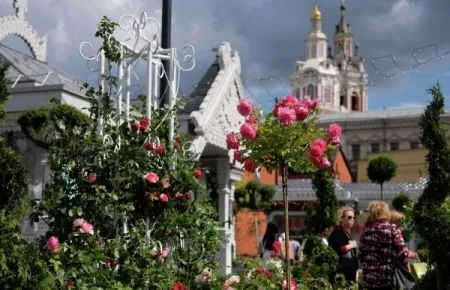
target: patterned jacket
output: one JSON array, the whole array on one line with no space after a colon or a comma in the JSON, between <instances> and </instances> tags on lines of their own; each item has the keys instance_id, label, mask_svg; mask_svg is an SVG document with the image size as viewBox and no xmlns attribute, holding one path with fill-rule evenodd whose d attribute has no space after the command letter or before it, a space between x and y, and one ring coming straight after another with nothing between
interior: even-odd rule
<instances>
[{"instance_id":1,"label":"patterned jacket","mask_svg":"<svg viewBox=\"0 0 450 290\"><path fill-rule=\"evenodd\" d=\"M359 258L362 266L364 286L367 288L392 287L393 283L395 260L401 265L406 266L408 261L408 249L405 244L401 231L393 224L383 221L377 221L365 227L360 239Z\"/></svg>"}]
</instances>

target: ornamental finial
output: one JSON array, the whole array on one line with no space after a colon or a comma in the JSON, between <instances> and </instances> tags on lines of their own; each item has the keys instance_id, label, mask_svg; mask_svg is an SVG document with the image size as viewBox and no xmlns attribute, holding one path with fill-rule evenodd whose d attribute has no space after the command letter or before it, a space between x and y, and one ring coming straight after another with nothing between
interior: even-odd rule
<instances>
[{"instance_id":1,"label":"ornamental finial","mask_svg":"<svg viewBox=\"0 0 450 290\"><path fill-rule=\"evenodd\" d=\"M13 6L15 9L15 14L18 18L23 19L24 19L26 14L28 10L28 0L14 0L13 2Z\"/></svg>"}]
</instances>

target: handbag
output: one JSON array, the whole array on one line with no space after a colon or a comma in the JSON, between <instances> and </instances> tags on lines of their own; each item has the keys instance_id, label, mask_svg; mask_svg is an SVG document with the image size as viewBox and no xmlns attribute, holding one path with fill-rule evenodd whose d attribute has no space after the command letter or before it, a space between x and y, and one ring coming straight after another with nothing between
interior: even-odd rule
<instances>
[{"instance_id":1,"label":"handbag","mask_svg":"<svg viewBox=\"0 0 450 290\"><path fill-rule=\"evenodd\" d=\"M416 283L416 281L412 273L407 269L404 266L400 265L398 261L395 261L394 268L394 286L399 289L403 289L408 290L413 289Z\"/></svg>"},{"instance_id":2,"label":"handbag","mask_svg":"<svg viewBox=\"0 0 450 290\"><path fill-rule=\"evenodd\" d=\"M416 281L414 277L410 271L402 265L401 265L397 259L393 259L394 261L394 286L398 289L403 289L408 290L413 289L416 283ZM392 245L395 246L394 236L393 234Z\"/></svg>"}]
</instances>

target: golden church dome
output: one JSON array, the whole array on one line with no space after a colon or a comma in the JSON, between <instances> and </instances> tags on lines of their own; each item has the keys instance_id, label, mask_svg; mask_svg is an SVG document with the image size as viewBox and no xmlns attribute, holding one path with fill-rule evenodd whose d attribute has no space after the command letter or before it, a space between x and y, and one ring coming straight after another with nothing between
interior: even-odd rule
<instances>
[{"instance_id":1,"label":"golden church dome","mask_svg":"<svg viewBox=\"0 0 450 290\"><path fill-rule=\"evenodd\" d=\"M317 4L316 4L312 13L312 19L315 20L321 20L321 13L319 9Z\"/></svg>"}]
</instances>

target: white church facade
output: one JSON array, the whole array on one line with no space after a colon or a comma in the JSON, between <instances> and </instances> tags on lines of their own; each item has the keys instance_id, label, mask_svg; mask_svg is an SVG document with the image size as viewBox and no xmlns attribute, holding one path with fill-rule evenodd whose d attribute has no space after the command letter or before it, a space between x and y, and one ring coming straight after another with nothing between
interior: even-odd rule
<instances>
[{"instance_id":1,"label":"white church facade","mask_svg":"<svg viewBox=\"0 0 450 290\"><path fill-rule=\"evenodd\" d=\"M315 5L311 18L312 27L306 41L306 55L304 61L296 61L295 66L295 70L291 78L291 82L293 94L299 98L305 96L309 96L313 99L320 99L324 113L351 112L357 111L360 112L367 111L368 107L368 76L364 68L363 58L358 55L358 45L354 45L350 27L345 18L346 8L342 0L340 8L340 18L339 22L336 26L336 31L333 37L334 49L329 45L327 37L322 30L322 15L317 5Z\"/></svg>"}]
</instances>

